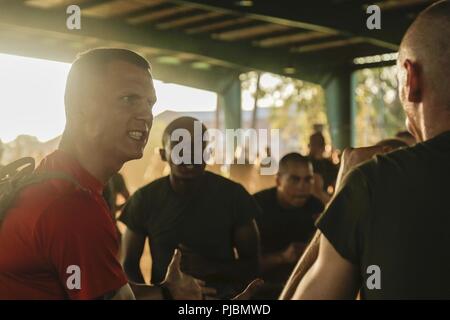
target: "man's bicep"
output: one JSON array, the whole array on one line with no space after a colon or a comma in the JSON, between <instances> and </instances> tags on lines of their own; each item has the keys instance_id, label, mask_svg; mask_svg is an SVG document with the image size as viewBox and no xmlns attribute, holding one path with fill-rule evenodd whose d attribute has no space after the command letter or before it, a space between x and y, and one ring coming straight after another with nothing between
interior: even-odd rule
<instances>
[{"instance_id":1,"label":"man's bicep","mask_svg":"<svg viewBox=\"0 0 450 320\"><path fill-rule=\"evenodd\" d=\"M301 281L294 295L294 299L302 299L306 300L317 299L354 299L360 286L358 268L339 254L325 236L322 234L320 238L319 254L317 259Z\"/></svg>"}]
</instances>

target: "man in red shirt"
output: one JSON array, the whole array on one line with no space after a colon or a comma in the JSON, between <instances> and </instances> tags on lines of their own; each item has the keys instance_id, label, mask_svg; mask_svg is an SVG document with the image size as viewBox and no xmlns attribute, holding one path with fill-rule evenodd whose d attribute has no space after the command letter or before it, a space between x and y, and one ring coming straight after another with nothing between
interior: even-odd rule
<instances>
[{"instance_id":1,"label":"man in red shirt","mask_svg":"<svg viewBox=\"0 0 450 320\"><path fill-rule=\"evenodd\" d=\"M213 293L199 281L179 272L180 253L175 254L165 280L161 286L130 285L117 259L118 239L106 204L102 197L103 186L113 174L119 170L126 161L142 157L152 123L152 108L157 100L148 62L140 56L130 51L121 49L104 48L89 51L79 56L73 64L68 76L65 93L66 127L58 150L46 157L37 168L39 173L58 172L71 176L77 183L59 179L52 179L24 188L16 198L7 212L0 227L0 299L94 299L103 298L126 299L139 298L160 299L170 294L175 299L195 299Z\"/></svg>"}]
</instances>

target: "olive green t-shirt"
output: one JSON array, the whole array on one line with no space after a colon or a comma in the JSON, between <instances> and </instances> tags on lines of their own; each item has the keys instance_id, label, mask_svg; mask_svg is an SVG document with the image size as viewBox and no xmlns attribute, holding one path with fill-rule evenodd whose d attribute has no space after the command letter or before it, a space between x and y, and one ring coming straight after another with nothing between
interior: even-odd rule
<instances>
[{"instance_id":1,"label":"olive green t-shirt","mask_svg":"<svg viewBox=\"0 0 450 320\"><path fill-rule=\"evenodd\" d=\"M367 299L450 299L450 132L446 132L430 140L412 147L401 149L375 158L359 166L348 175L342 187L318 221L317 226L342 257L359 267L361 279L361 297ZM379 288L372 285L378 280ZM371 278L376 272L378 279ZM373 270L379 267L379 272Z\"/></svg>"}]
</instances>

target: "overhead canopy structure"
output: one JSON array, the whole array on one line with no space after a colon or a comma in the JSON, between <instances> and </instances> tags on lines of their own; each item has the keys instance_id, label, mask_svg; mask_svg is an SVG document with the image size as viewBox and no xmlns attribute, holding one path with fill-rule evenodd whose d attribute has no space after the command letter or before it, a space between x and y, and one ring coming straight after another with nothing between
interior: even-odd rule
<instances>
[{"instance_id":1,"label":"overhead canopy structure","mask_svg":"<svg viewBox=\"0 0 450 320\"><path fill-rule=\"evenodd\" d=\"M93 47L104 46L118 46L132 49L142 54L151 61L154 75L157 79L217 92L224 100L227 126L236 127L240 123L238 75L249 70L265 71L301 79L323 85L327 91L329 113L335 144L339 146L349 145L351 125L350 73L357 68L393 64L392 56L386 54L385 59L360 60L355 58L395 52L406 29L418 12L434 1L426 0L385 0L376 2L364 0L244 0L238 1L214 0L0 0L0 52L12 53L63 61L72 61L77 53ZM76 3L81 9L81 30L69 30L66 25L66 7ZM381 10L381 29L370 30L365 26L369 15L366 11L367 5L377 4Z\"/></svg>"}]
</instances>

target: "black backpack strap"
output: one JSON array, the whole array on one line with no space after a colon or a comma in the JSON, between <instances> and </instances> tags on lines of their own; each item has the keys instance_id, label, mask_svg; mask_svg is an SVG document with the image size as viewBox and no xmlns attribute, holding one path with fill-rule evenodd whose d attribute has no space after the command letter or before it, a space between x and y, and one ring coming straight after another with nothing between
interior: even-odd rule
<instances>
[{"instance_id":1,"label":"black backpack strap","mask_svg":"<svg viewBox=\"0 0 450 320\"><path fill-rule=\"evenodd\" d=\"M0 169L0 223L4 218L13 201L22 189L33 184L37 184L49 180L58 179L68 181L80 189L88 192L88 190L81 186L77 180L67 173L61 172L56 172L49 171L37 172L34 170L35 162L33 158L27 157L15 161Z\"/></svg>"},{"instance_id":2,"label":"black backpack strap","mask_svg":"<svg viewBox=\"0 0 450 320\"><path fill-rule=\"evenodd\" d=\"M14 177L20 178L33 172L35 168L35 160L30 157L26 157L17 160L5 166L0 168L0 184Z\"/></svg>"}]
</instances>

